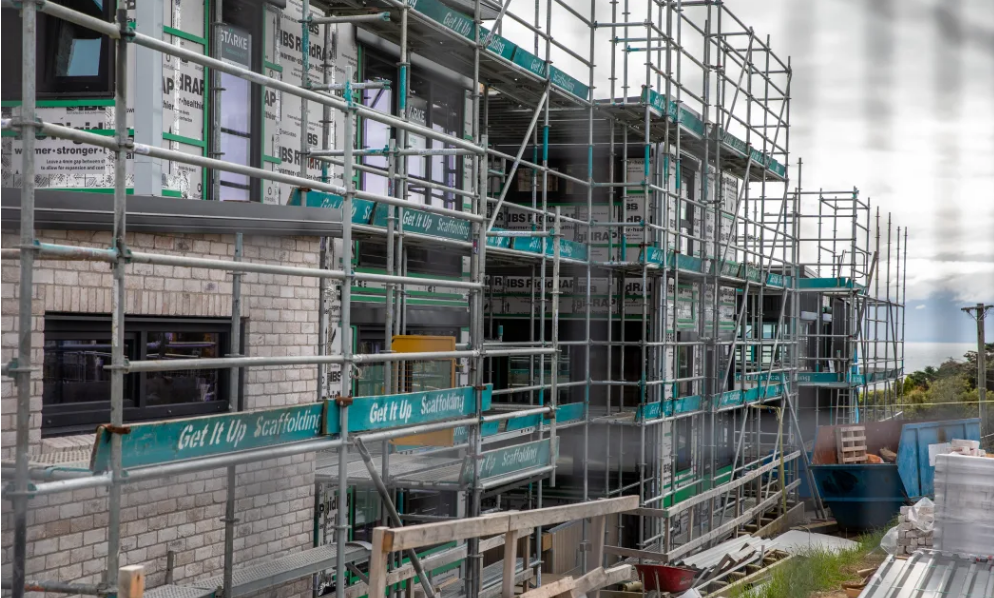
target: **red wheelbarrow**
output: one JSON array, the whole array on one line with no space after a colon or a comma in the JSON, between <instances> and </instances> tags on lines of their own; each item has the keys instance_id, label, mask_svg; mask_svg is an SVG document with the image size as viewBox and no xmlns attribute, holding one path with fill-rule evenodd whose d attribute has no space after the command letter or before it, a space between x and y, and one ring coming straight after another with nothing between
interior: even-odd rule
<instances>
[{"instance_id":1,"label":"red wheelbarrow","mask_svg":"<svg viewBox=\"0 0 994 598\"><path fill-rule=\"evenodd\" d=\"M689 590L700 571L691 568L656 564L634 564L637 570L645 591L674 592L683 592Z\"/></svg>"}]
</instances>

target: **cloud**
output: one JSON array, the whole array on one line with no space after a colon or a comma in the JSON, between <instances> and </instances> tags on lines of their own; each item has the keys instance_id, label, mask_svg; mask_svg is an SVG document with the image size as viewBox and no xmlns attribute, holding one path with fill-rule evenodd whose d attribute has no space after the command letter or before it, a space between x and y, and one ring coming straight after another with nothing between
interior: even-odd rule
<instances>
[{"instance_id":1,"label":"cloud","mask_svg":"<svg viewBox=\"0 0 994 598\"><path fill-rule=\"evenodd\" d=\"M798 159L802 157L804 190L859 188L859 197L870 202L869 222L861 217L860 249L876 249L874 221L879 207L881 220L880 289L884 296L890 269L890 298L904 294L895 271L905 272L903 258L887 264L888 216L894 228L893 253L900 237L901 253L907 253L907 297L909 309L935 322L946 304L937 299L957 303L994 302L994 119L994 11L990 10L991 0L927 0L856 2L849 0L766 0L726 0L725 5L764 41L770 34L772 50L782 58L791 57L790 158L791 185L799 183ZM610 42L610 27L596 30L595 97L638 95L645 76L643 59ZM585 56L589 41L587 29L564 9L552 3L555 39ZM505 19L503 35L530 50L535 36L520 24ZM563 51L553 48L553 62L585 81L587 69ZM596 21L626 20L609 0L595 0ZM699 69L684 63L681 83L699 95L703 81ZM685 27L681 36L689 51L700 56L700 36ZM727 63L728 95L734 91L739 67ZM814 237L818 227L813 219L802 222L802 236ZM817 203L806 202L801 212L818 213ZM633 10L630 21L642 20L646 12ZM688 6L687 18L698 19L701 14ZM850 236L840 219L840 227L837 237ZM541 25L545 28L545 9L540 7ZM802 247L802 261L812 260ZM685 93L682 100L698 107ZM928 299L928 309L915 305ZM612 60L617 70L612 85ZM740 95L737 109L745 105Z\"/></svg>"},{"instance_id":2,"label":"cloud","mask_svg":"<svg viewBox=\"0 0 994 598\"><path fill-rule=\"evenodd\" d=\"M926 305L924 304L919 304L921 305L917 305L914 309L918 310L925 309Z\"/></svg>"},{"instance_id":3,"label":"cloud","mask_svg":"<svg viewBox=\"0 0 994 598\"><path fill-rule=\"evenodd\" d=\"M976 261L944 262L926 259L915 259L909 258L907 266L907 302L924 301L939 294L948 295L954 300L969 303L981 301L988 302L994 300L994 261Z\"/></svg>"}]
</instances>

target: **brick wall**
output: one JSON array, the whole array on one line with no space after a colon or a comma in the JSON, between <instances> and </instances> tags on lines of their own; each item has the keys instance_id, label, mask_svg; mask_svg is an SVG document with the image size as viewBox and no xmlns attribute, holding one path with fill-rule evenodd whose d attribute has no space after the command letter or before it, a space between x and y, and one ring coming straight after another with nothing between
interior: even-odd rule
<instances>
[{"instance_id":1,"label":"brick wall","mask_svg":"<svg viewBox=\"0 0 994 598\"><path fill-rule=\"evenodd\" d=\"M174 578L176 584L220 574L223 568L223 522L226 481L224 469L126 485L122 501L122 564L145 564L148 589L164 583L167 551L175 551ZM313 455L298 456L237 467L235 563L237 567L312 546L313 488ZM104 569L107 546L107 492L101 488L32 499L28 519L29 538L27 571L30 578L97 583ZM314 354L317 341L317 280L293 276L248 273L242 277L242 314L249 319L248 354L257 356ZM221 317L231 315L232 274L217 270L131 263L126 272L126 314ZM110 313L111 275L108 263L46 260L37 262L33 300L33 363L41 364L45 312ZM316 367L253 368L246 372L245 404L248 409L298 404L315 401ZM197 257L232 258L234 251L233 235L168 235L133 233L126 240L131 249ZM317 266L318 239L256 236L244 238L244 261L313 267ZM2 262L2 361L7 362L17 354L18 262ZM41 440L42 381L38 371L32 389L31 448L33 455L91 447L92 436ZM16 391L10 378L2 379L2 448L5 461L13 459ZM94 247L110 247L110 232L66 231L39 231L40 241ZM3 502L3 563L12 559L12 521L9 502ZM282 597L309 593L310 581L305 578L274 593ZM18 244L17 235L3 234L4 248Z\"/></svg>"}]
</instances>

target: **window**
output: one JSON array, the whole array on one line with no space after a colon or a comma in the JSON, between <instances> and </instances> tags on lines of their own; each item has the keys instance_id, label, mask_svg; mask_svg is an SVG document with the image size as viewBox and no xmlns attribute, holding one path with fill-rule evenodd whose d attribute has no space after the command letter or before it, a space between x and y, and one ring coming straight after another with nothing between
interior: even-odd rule
<instances>
[{"instance_id":1,"label":"window","mask_svg":"<svg viewBox=\"0 0 994 598\"><path fill-rule=\"evenodd\" d=\"M92 431L95 426L109 421L111 377L107 367L111 362L111 320L109 316L64 315L46 317L44 347L43 434L54 435ZM223 412L228 410L228 370L199 370L125 374L124 379L124 395L125 421L137 421ZM227 354L230 341L230 322L222 319L135 318L126 319L124 355L128 360L175 360L222 357Z\"/></svg>"},{"instance_id":2,"label":"window","mask_svg":"<svg viewBox=\"0 0 994 598\"><path fill-rule=\"evenodd\" d=\"M735 421L734 414L730 412L716 414L715 419L715 433L716 445L715 466L716 472L732 465L735 453L735 446L733 441L735 426Z\"/></svg>"},{"instance_id":3,"label":"window","mask_svg":"<svg viewBox=\"0 0 994 598\"><path fill-rule=\"evenodd\" d=\"M409 119L413 122L453 136L461 136L464 92L448 83L440 83L420 76L411 76L407 110ZM417 179L441 184L455 188L461 188L462 157L457 156L407 156L409 183L408 199L415 203L443 206L452 209L461 209L454 193L418 185ZM392 88L396 88L396 67L386 61L366 53L364 81L388 80L392 82ZM370 148L386 148L392 135L390 126L364 118L363 127L363 146ZM391 89L368 89L363 92L363 105L391 115L396 108ZM378 174L363 173L363 190L386 195L389 189L387 178ZM441 141L414 134L407 134L408 147L440 149L454 147ZM386 170L388 161L382 156L365 156L363 163Z\"/></svg>"},{"instance_id":4,"label":"window","mask_svg":"<svg viewBox=\"0 0 994 598\"><path fill-rule=\"evenodd\" d=\"M373 528L387 524L382 519L383 510L380 497L375 489L354 488L353 492L352 533L352 542L371 542Z\"/></svg>"},{"instance_id":5,"label":"window","mask_svg":"<svg viewBox=\"0 0 994 598\"><path fill-rule=\"evenodd\" d=\"M676 420L675 428L676 430L676 445L677 449L676 460L675 473L679 474L692 469L692 418L688 417Z\"/></svg>"},{"instance_id":6,"label":"window","mask_svg":"<svg viewBox=\"0 0 994 598\"><path fill-rule=\"evenodd\" d=\"M368 55L364 63L364 80L368 82L380 80L391 81L391 88L374 88L362 90L362 104L385 114L392 114L394 109L394 92L396 77L396 68L384 61ZM388 146L391 136L391 129L388 125L365 117L362 121L362 144L368 148L383 148ZM387 177L370 173L361 173L364 191L385 195L389 195L389 182ZM369 155L362 158L364 164L385 170L388 168L387 157L380 155Z\"/></svg>"},{"instance_id":7,"label":"window","mask_svg":"<svg viewBox=\"0 0 994 598\"><path fill-rule=\"evenodd\" d=\"M113 97L114 75L114 41L85 27L54 17L39 13L37 17L37 92L39 97ZM19 101L21 97L22 55L22 26L19 10L6 8L2 12L2 46L5 58L3 73L3 99ZM53 0L59 4L103 21L114 21L114 10L116 3L106 0Z\"/></svg>"},{"instance_id":8,"label":"window","mask_svg":"<svg viewBox=\"0 0 994 598\"><path fill-rule=\"evenodd\" d=\"M219 142L222 160L248 166L261 167L261 136L257 134L262 116L261 95L259 86L244 79L225 73L220 73L220 89L219 93L220 117ZM244 0L226 0L222 7L223 25L218 26L217 57L225 61L257 72L261 71L263 4ZM249 201L260 196L259 181L246 175L220 171L220 201Z\"/></svg>"},{"instance_id":9,"label":"window","mask_svg":"<svg viewBox=\"0 0 994 598\"><path fill-rule=\"evenodd\" d=\"M693 360L694 352L694 347L687 345L678 345L676 348L677 360L677 365L676 369L677 377L681 381L677 383L677 395L681 397L693 395L696 384L696 380L688 380L694 376ZM687 340L685 333L678 333L678 340Z\"/></svg>"}]
</instances>

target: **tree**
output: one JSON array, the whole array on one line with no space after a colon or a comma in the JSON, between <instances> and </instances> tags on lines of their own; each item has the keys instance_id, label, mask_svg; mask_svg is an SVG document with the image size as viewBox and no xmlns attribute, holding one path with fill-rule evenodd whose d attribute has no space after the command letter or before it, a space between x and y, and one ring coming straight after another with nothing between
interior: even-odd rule
<instances>
[{"instance_id":1,"label":"tree","mask_svg":"<svg viewBox=\"0 0 994 598\"><path fill-rule=\"evenodd\" d=\"M964 364L964 371L972 388L977 388L977 351L968 351L964 356L966 363ZM994 343L986 343L985 346L987 376L989 380L994 378Z\"/></svg>"},{"instance_id":2,"label":"tree","mask_svg":"<svg viewBox=\"0 0 994 598\"><path fill-rule=\"evenodd\" d=\"M924 390L928 388L930 377L929 373L919 370L908 375L905 380L904 387L905 392L908 392L913 389L920 389ZM926 370L930 369L935 370L929 365Z\"/></svg>"},{"instance_id":3,"label":"tree","mask_svg":"<svg viewBox=\"0 0 994 598\"><path fill-rule=\"evenodd\" d=\"M978 413L979 392L977 386L976 365L977 355L975 350L965 353L963 361L947 360L937 367L929 366L906 376L901 389L902 395L901 401L904 406L904 418L911 420L935 420L969 418L976 418ZM982 423L982 429L988 430L994 429L994 410L988 410L987 421ZM985 347L988 357L988 363L994 363L994 343L988 343ZM989 440L985 448L989 451L994 451L994 441ZM994 367L988 368L989 377L994 378Z\"/></svg>"}]
</instances>

